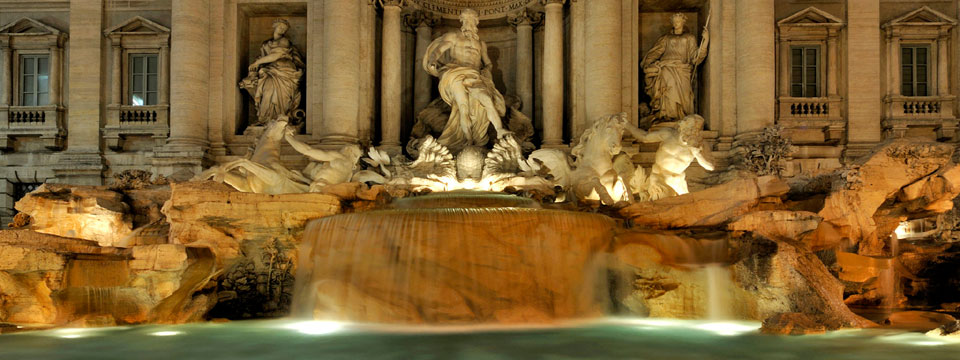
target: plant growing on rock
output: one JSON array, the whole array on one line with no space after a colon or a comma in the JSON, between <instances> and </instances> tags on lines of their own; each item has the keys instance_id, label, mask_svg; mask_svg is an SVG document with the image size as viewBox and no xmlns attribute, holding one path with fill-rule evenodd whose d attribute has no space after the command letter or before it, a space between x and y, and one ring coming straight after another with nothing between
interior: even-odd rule
<instances>
[{"instance_id":1,"label":"plant growing on rock","mask_svg":"<svg viewBox=\"0 0 960 360\"><path fill-rule=\"evenodd\" d=\"M113 175L114 180L111 189L116 190L132 190L141 189L148 186L155 185L164 185L168 184L168 180L164 176L160 175L153 179L153 174L149 171L134 169L132 170L125 170L119 173Z\"/></svg>"},{"instance_id":2,"label":"plant growing on rock","mask_svg":"<svg viewBox=\"0 0 960 360\"><path fill-rule=\"evenodd\" d=\"M745 145L744 151L740 156L739 162L746 169L760 176L769 175L774 175L781 176L785 168L786 161L790 156L796 150L789 137L784 135L783 127L779 124L765 128L756 140Z\"/></svg>"}]
</instances>

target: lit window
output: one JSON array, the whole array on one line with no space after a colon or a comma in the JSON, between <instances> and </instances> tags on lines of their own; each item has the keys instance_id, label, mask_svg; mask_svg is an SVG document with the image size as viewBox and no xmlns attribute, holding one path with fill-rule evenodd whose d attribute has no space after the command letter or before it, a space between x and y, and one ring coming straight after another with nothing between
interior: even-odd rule
<instances>
[{"instance_id":1,"label":"lit window","mask_svg":"<svg viewBox=\"0 0 960 360\"><path fill-rule=\"evenodd\" d=\"M129 65L130 73L129 78L130 100L130 104L135 106L154 105L158 103L158 54L131 54L129 58Z\"/></svg>"},{"instance_id":2,"label":"lit window","mask_svg":"<svg viewBox=\"0 0 960 360\"><path fill-rule=\"evenodd\" d=\"M44 54L42 55L20 55L20 83L19 90L20 100L19 104L22 106L39 106L48 105L49 101L49 55Z\"/></svg>"},{"instance_id":3,"label":"lit window","mask_svg":"<svg viewBox=\"0 0 960 360\"><path fill-rule=\"evenodd\" d=\"M929 84L930 48L926 45L901 45L901 94L905 96L929 96Z\"/></svg>"},{"instance_id":4,"label":"lit window","mask_svg":"<svg viewBox=\"0 0 960 360\"><path fill-rule=\"evenodd\" d=\"M790 81L791 97L820 97L820 46L793 46L791 49L791 70Z\"/></svg>"}]
</instances>

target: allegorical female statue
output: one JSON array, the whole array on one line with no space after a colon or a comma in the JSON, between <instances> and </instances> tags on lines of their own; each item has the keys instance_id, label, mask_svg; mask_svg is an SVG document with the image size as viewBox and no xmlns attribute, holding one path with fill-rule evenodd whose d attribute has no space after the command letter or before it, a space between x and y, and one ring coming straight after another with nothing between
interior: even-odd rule
<instances>
[{"instance_id":1,"label":"allegorical female statue","mask_svg":"<svg viewBox=\"0 0 960 360\"><path fill-rule=\"evenodd\" d=\"M702 38L698 46L695 35L684 32L687 16L681 13L677 13L670 18L673 28L672 32L661 37L656 43L644 56L641 63L645 76L646 85L645 91L651 98L650 107L656 118L663 120L678 120L694 113L694 96L692 82L696 66L703 62L706 57L709 40L709 33L705 25L703 31Z\"/></svg>"},{"instance_id":2,"label":"allegorical female statue","mask_svg":"<svg viewBox=\"0 0 960 360\"><path fill-rule=\"evenodd\" d=\"M503 128L501 118L507 113L504 98L494 85L490 71L492 63L488 55L486 43L479 39L478 30L479 19L476 11L467 8L461 12L460 18L462 25L460 31L449 32L433 41L428 47L422 65L427 72L440 78L439 88L442 99L453 108L438 142L447 147L453 152L458 152L466 146L484 146L488 141L487 131L490 124L495 128L498 138L510 133Z\"/></svg>"},{"instance_id":3,"label":"allegorical female statue","mask_svg":"<svg viewBox=\"0 0 960 360\"><path fill-rule=\"evenodd\" d=\"M248 67L248 76L240 82L240 86L253 96L257 110L258 122L250 125L261 125L282 115L296 118L294 112L298 109L301 99L299 86L305 65L297 48L285 35L290 27L289 21L282 19L277 19L273 24L273 37L263 42L260 49L260 57Z\"/></svg>"}]
</instances>

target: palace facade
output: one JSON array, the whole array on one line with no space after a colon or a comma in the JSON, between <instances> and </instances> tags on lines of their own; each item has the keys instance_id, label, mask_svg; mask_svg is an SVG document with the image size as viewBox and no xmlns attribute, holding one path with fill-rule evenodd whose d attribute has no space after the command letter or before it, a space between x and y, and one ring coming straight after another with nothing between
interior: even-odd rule
<instances>
[{"instance_id":1,"label":"palace facade","mask_svg":"<svg viewBox=\"0 0 960 360\"><path fill-rule=\"evenodd\" d=\"M594 119L622 112L643 128L651 110L642 59L672 27L671 18L678 12L686 15L686 31L700 39L709 36L705 60L692 68L693 109L705 119L704 137L719 164L768 126L781 125L798 149L789 161L788 175L812 175L841 167L886 139L907 137L951 143L957 141L960 85L960 4L955 0L35 0L0 0L0 216L5 224L13 214L15 201L43 182L107 185L115 173L138 168L174 179L189 179L210 165L246 155L261 132L254 100L240 85L280 18L290 24L286 35L303 60L298 139L312 146L332 148L352 143L399 151L406 145L420 112L438 97L437 80L422 67L424 52L434 38L459 28L458 14L469 7L480 15L480 38L487 43L494 85L534 123L536 147L570 148ZM637 164L651 164L655 149L628 142L624 148ZM287 165L297 168L304 159L285 147Z\"/></svg>"}]
</instances>

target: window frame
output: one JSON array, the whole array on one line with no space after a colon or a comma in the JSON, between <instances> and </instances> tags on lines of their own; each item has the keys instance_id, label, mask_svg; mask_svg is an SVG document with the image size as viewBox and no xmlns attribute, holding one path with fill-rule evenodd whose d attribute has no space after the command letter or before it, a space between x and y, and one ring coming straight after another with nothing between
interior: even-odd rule
<instances>
[{"instance_id":1,"label":"window frame","mask_svg":"<svg viewBox=\"0 0 960 360\"><path fill-rule=\"evenodd\" d=\"M936 84L933 82L932 67L936 64L933 58L932 45L927 42L901 42L899 48L898 56L900 57L900 84L896 84L900 89L900 95L907 97L921 97L934 96L932 89ZM926 68L926 75L923 84L927 85L924 94L918 94L918 85L922 82L918 82L917 69L920 65L917 61L917 53L916 49L926 49L926 63L922 65ZM903 76L903 70L907 65L904 61L904 49L913 49L912 52L911 73L911 94L906 94L904 90L907 83Z\"/></svg>"},{"instance_id":2,"label":"window frame","mask_svg":"<svg viewBox=\"0 0 960 360\"><path fill-rule=\"evenodd\" d=\"M789 74L787 74L789 86L788 96L792 98L816 98L823 97L823 79L825 70L823 67L823 45L820 43L799 43L795 44L789 44L790 57L788 61ZM806 95L807 87L812 84L807 83L808 66L806 63L808 58L806 50L816 50L813 58L817 61L814 65L815 81L812 85L814 86L814 95ZM801 50L801 65L798 66L801 70L801 79L799 83L794 83L793 79L794 73L797 67L793 62L794 58L792 53L796 50ZM795 95L793 91L795 85L801 86L800 95Z\"/></svg>"},{"instance_id":3,"label":"window frame","mask_svg":"<svg viewBox=\"0 0 960 360\"><path fill-rule=\"evenodd\" d=\"M40 107L49 106L51 89L49 76L51 68L55 66L52 62L52 57L49 50L33 49L15 49L11 55L11 88L11 98L12 106L25 107ZM35 105L24 105L22 94L23 85L22 60L26 56L30 57L37 56L46 56L48 61L48 66L47 99L47 103L41 104L39 102Z\"/></svg>"},{"instance_id":4,"label":"window frame","mask_svg":"<svg viewBox=\"0 0 960 360\"><path fill-rule=\"evenodd\" d=\"M149 49L124 49L123 54L123 62L121 71L123 75L122 84L124 97L123 101L123 105L134 106L153 106L160 105L160 94L161 88L159 83L162 79L161 74L161 57L159 51L152 51ZM146 90L148 81L144 81L144 90L142 91L145 95L143 105L137 105L133 103L133 98L134 92L133 85L134 67L131 61L136 56L155 56L157 63L157 71L151 75L156 76L156 90L152 91L156 96L156 103L152 104L148 104L146 95L151 92ZM144 73L149 75L149 72Z\"/></svg>"}]
</instances>

